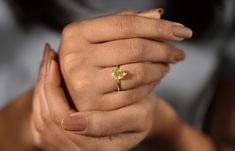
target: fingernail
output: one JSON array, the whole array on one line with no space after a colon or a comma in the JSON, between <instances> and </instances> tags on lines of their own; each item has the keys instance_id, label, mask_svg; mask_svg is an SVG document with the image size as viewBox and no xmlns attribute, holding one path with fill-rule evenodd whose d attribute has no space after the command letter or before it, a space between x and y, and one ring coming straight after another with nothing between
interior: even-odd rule
<instances>
[{"instance_id":1,"label":"fingernail","mask_svg":"<svg viewBox=\"0 0 235 151\"><path fill-rule=\"evenodd\" d=\"M178 25L174 25L173 24L172 29L174 36L178 37L179 38L184 38L182 39L187 38L191 38L193 34L192 30L189 28Z\"/></svg>"},{"instance_id":2,"label":"fingernail","mask_svg":"<svg viewBox=\"0 0 235 151\"><path fill-rule=\"evenodd\" d=\"M70 115L70 116L65 118L62 122L62 126L64 130L69 131L75 131L82 132L86 130L88 126L88 120L86 116L82 115L81 115L75 114L77 115Z\"/></svg>"},{"instance_id":3,"label":"fingernail","mask_svg":"<svg viewBox=\"0 0 235 151\"><path fill-rule=\"evenodd\" d=\"M45 43L43 54L43 61L45 58L48 47L47 43L46 45Z\"/></svg>"},{"instance_id":4,"label":"fingernail","mask_svg":"<svg viewBox=\"0 0 235 151\"><path fill-rule=\"evenodd\" d=\"M185 59L186 56L184 52L180 52L176 54L175 57L176 61L180 61Z\"/></svg>"},{"instance_id":5,"label":"fingernail","mask_svg":"<svg viewBox=\"0 0 235 151\"><path fill-rule=\"evenodd\" d=\"M161 15L163 15L164 11L164 9L162 8L158 8L156 9L157 8L151 9L150 9L142 12L138 14L143 14L153 12L157 12Z\"/></svg>"},{"instance_id":6,"label":"fingernail","mask_svg":"<svg viewBox=\"0 0 235 151\"><path fill-rule=\"evenodd\" d=\"M50 48L49 51L49 52L47 60L46 73L46 75L50 75L51 73L51 66L53 59L52 57L53 53Z\"/></svg>"},{"instance_id":7,"label":"fingernail","mask_svg":"<svg viewBox=\"0 0 235 151\"><path fill-rule=\"evenodd\" d=\"M46 75L51 75L51 68L52 60L48 60L47 67L47 71Z\"/></svg>"},{"instance_id":8,"label":"fingernail","mask_svg":"<svg viewBox=\"0 0 235 151\"><path fill-rule=\"evenodd\" d=\"M149 17L150 15L150 17L153 16L154 18L158 18L162 15L163 15L164 11L164 9L162 8L158 8L156 9L152 9L144 11L138 14L141 16ZM160 13L160 16L159 15Z\"/></svg>"},{"instance_id":9,"label":"fingernail","mask_svg":"<svg viewBox=\"0 0 235 151\"><path fill-rule=\"evenodd\" d=\"M51 48L49 43L47 42L46 42L45 46L48 50L49 49Z\"/></svg>"},{"instance_id":10,"label":"fingernail","mask_svg":"<svg viewBox=\"0 0 235 151\"><path fill-rule=\"evenodd\" d=\"M44 51L45 53L44 56L45 54L44 58L46 59L48 56L50 52L50 47L49 43L47 43L45 44L45 48Z\"/></svg>"},{"instance_id":11,"label":"fingernail","mask_svg":"<svg viewBox=\"0 0 235 151\"><path fill-rule=\"evenodd\" d=\"M164 9L163 8L159 8L155 10L158 11L160 14L161 15L165 14L164 13Z\"/></svg>"},{"instance_id":12,"label":"fingernail","mask_svg":"<svg viewBox=\"0 0 235 151\"><path fill-rule=\"evenodd\" d=\"M45 44L44 49L41 62L40 63L40 68L39 69L41 69L43 65L45 59L46 51L46 46ZM41 70L39 70L39 71L40 71Z\"/></svg>"},{"instance_id":13,"label":"fingernail","mask_svg":"<svg viewBox=\"0 0 235 151\"><path fill-rule=\"evenodd\" d=\"M44 49L41 63L40 67L42 67L45 62L46 58L48 54L48 52L49 44L47 42L44 47Z\"/></svg>"}]
</instances>

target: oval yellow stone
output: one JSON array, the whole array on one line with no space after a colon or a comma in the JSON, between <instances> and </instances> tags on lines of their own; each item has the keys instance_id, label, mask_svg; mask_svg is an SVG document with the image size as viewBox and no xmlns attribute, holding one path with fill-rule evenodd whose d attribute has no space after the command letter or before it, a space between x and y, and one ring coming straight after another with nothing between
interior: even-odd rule
<instances>
[{"instance_id":1,"label":"oval yellow stone","mask_svg":"<svg viewBox=\"0 0 235 151\"><path fill-rule=\"evenodd\" d=\"M125 71L118 68L114 70L113 69L112 76L114 80L120 80L124 78L127 74Z\"/></svg>"}]
</instances>

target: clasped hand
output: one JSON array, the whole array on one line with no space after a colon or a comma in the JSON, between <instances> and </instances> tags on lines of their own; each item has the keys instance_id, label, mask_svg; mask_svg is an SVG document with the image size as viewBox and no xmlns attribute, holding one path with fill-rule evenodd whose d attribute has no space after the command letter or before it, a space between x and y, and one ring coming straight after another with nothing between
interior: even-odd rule
<instances>
[{"instance_id":1,"label":"clasped hand","mask_svg":"<svg viewBox=\"0 0 235 151\"><path fill-rule=\"evenodd\" d=\"M192 31L181 24L160 19L161 13L157 10L151 10L141 13L137 13L133 11L125 11L109 16L73 23L65 27L62 34L59 53L58 57L49 45L46 46L37 84L34 92L33 109L31 124L35 144L46 150L67 151L92 151L96 150L103 151L123 151L131 149L151 134L156 127L157 99L152 93L155 87L168 72L170 64L177 63L185 58L184 52L163 41L180 41L192 36ZM118 64L122 70L127 71L127 76L121 80L121 91L117 92L117 82L112 78L111 74ZM68 94L73 101L69 103ZM66 87L62 84L64 80Z\"/></svg>"}]
</instances>

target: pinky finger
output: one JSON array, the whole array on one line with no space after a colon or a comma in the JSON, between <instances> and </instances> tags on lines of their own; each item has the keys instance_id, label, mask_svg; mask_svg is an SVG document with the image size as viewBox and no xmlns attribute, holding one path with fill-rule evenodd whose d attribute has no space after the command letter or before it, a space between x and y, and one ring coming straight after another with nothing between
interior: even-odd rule
<instances>
[{"instance_id":1,"label":"pinky finger","mask_svg":"<svg viewBox=\"0 0 235 151\"><path fill-rule=\"evenodd\" d=\"M100 110L113 110L127 106L135 103L143 98L144 98L152 92L155 86L159 84L159 81L155 82L153 82L149 84L138 87L138 88L125 91L115 92L106 94L101 98L99 103L100 105Z\"/></svg>"}]
</instances>

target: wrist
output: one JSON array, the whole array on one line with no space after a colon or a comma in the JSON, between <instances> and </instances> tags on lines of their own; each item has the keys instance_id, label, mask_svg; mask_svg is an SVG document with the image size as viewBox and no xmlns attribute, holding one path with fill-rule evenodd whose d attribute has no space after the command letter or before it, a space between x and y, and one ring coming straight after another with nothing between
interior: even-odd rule
<instances>
[{"instance_id":1,"label":"wrist","mask_svg":"<svg viewBox=\"0 0 235 151\"><path fill-rule=\"evenodd\" d=\"M176 142L181 135L184 129L184 123L175 113L175 115L171 117L170 122L169 120L166 124L162 124L162 126L156 127L157 126L161 124L156 123L154 129L150 137L151 138L155 138L157 137L167 142L172 142L170 143ZM158 122L162 122L160 121L155 121Z\"/></svg>"},{"instance_id":2,"label":"wrist","mask_svg":"<svg viewBox=\"0 0 235 151\"><path fill-rule=\"evenodd\" d=\"M184 122L179 118L177 114L171 106L165 101L158 97L154 95L152 95L152 98L154 102L154 116L152 128L148 136L147 141L156 142L156 140L163 142L161 141L163 141L167 143L176 143L181 134L182 133L185 126Z\"/></svg>"},{"instance_id":3,"label":"wrist","mask_svg":"<svg viewBox=\"0 0 235 151\"><path fill-rule=\"evenodd\" d=\"M6 107L0 112L1 128L0 126L1 136L0 135L1 143L1 148L3 148L6 150L16 150L23 151L32 150L33 146L32 137L30 129L30 125L31 107L32 98L33 90L31 90L19 97L12 103L10 104Z\"/></svg>"},{"instance_id":4,"label":"wrist","mask_svg":"<svg viewBox=\"0 0 235 151\"><path fill-rule=\"evenodd\" d=\"M156 137L157 136L168 139L172 139L173 134L176 135L181 129L183 125L183 123L173 108L164 100L156 96L154 96L154 103L155 101L154 108L154 122L152 128L153 126L150 136Z\"/></svg>"}]
</instances>

